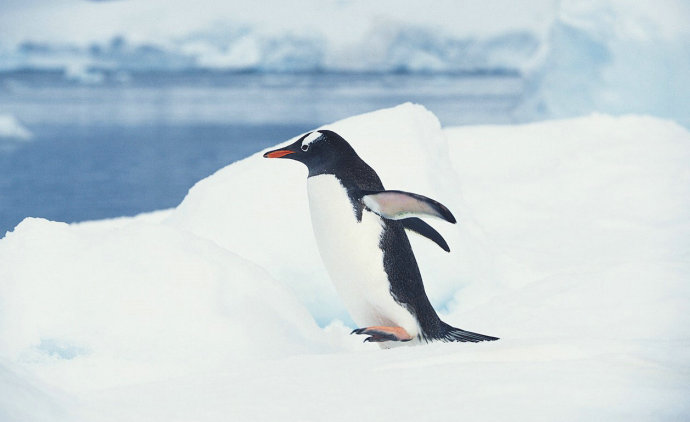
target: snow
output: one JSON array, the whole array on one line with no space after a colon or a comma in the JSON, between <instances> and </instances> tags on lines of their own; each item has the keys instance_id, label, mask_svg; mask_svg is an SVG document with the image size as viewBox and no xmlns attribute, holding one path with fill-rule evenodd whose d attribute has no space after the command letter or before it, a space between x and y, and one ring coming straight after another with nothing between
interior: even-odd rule
<instances>
[{"instance_id":1,"label":"snow","mask_svg":"<svg viewBox=\"0 0 690 422\"><path fill-rule=\"evenodd\" d=\"M614 114L638 113L670 118L690 127L687 111L690 107L690 35L688 3L682 0L645 1L568 1L536 0L518 3L505 0L486 2L440 0L420 14L417 2L383 1L305 1L294 4L268 0L250 5L238 2L152 0L144 3L131 1L97 2L6 0L0 10L0 70L60 69L68 79L95 84L104 82L106 73L114 72L126 81L128 72L204 70L270 72L404 72L430 74L474 72L521 75L528 84L513 117L515 121L531 121L551 117L572 117L596 111Z\"/></svg>"},{"instance_id":2,"label":"snow","mask_svg":"<svg viewBox=\"0 0 690 422\"><path fill-rule=\"evenodd\" d=\"M73 224L28 218L0 240L0 417L6 421L307 420L454 420L460 416L474 420L593 420L681 420L689 415L690 371L690 242L690 132L673 122L645 116L614 117L602 114L522 125L442 128L435 116L420 105L405 104L325 125L343 135L378 172L387 188L423 193L446 204L459 220L457 225L431 220L453 250L448 255L426 239L410 235L431 300L444 320L459 327L501 337L498 342L438 344L383 350L349 335L352 325L324 270L311 232L304 167L287 160L266 160L258 153L198 182L177 208L130 218Z\"/></svg>"},{"instance_id":3,"label":"snow","mask_svg":"<svg viewBox=\"0 0 690 422\"><path fill-rule=\"evenodd\" d=\"M319 349L317 327L304 307L261 269L210 242L160 224L134 222L126 226L106 229L86 226L74 226L31 218L25 220L2 240L2 337L0 341L3 357L42 368L41 374L66 389L103 388L136 381L152 380L215 367L226 361L249 357L267 357ZM179 365L194 360L196 365ZM263 331L274 330L268 338ZM204 360L194 359L203 354Z\"/></svg>"},{"instance_id":4,"label":"snow","mask_svg":"<svg viewBox=\"0 0 690 422\"><path fill-rule=\"evenodd\" d=\"M0 113L0 141L5 140L27 140L32 138L32 133L24 126L20 122L13 114L4 114Z\"/></svg>"},{"instance_id":5,"label":"snow","mask_svg":"<svg viewBox=\"0 0 690 422\"><path fill-rule=\"evenodd\" d=\"M675 293L688 292L688 217L690 177L687 166L690 155L687 132L674 123L645 117L629 116L619 118L594 114L586 118L522 126L518 132L509 127L449 129L448 137L465 141L451 143L451 154L461 180L475 180L462 186L465 200L481 211L481 229L491 241L500 289L519 291L520 301L511 293L505 302L498 295L491 298L527 334L539 336L549 333L554 336L572 332L585 333L588 338L608 339L614 332L616 339L642 339L651 335L660 342L687 336L683 314L688 306L687 295ZM458 292L458 310L472 304L471 294ZM582 290L589 291L587 318L583 319ZM545 316L557 313L564 319L550 320ZM476 156L492 165L477 166ZM523 308L514 313L509 308L518 304Z\"/></svg>"}]
</instances>

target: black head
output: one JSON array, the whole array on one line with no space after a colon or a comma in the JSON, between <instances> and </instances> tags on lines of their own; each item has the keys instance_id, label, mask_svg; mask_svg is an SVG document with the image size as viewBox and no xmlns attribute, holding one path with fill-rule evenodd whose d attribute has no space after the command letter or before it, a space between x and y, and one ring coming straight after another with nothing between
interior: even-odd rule
<instances>
[{"instance_id":1,"label":"black head","mask_svg":"<svg viewBox=\"0 0 690 422\"><path fill-rule=\"evenodd\" d=\"M334 174L338 173L341 168L363 163L349 143L335 132L328 130L317 130L306 134L301 137L294 143L285 147L265 153L264 158L283 158L290 159L301 162L307 166L310 176L329 173Z\"/></svg>"}]
</instances>

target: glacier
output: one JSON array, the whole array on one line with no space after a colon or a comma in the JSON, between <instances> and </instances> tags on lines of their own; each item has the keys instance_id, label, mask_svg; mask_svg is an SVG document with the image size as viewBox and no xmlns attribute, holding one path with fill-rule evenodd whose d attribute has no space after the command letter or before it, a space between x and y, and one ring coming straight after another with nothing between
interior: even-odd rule
<instances>
[{"instance_id":1,"label":"glacier","mask_svg":"<svg viewBox=\"0 0 690 422\"><path fill-rule=\"evenodd\" d=\"M10 1L0 19L4 37L0 38L0 70L6 73L40 70L61 72L68 80L96 84L109 80L124 81L139 72L244 72L277 73L286 72L417 73L431 76L446 74L504 74L521 76L527 82L523 99L513 112L515 122L535 121L546 117L572 117L596 111L613 114L638 113L670 118L688 126L690 103L690 31L687 26L690 9L683 0L641 1L632 6L621 0L594 2L536 0L523 7L504 1L481 6L466 2L443 1L422 17L411 3L308 2L289 8L273 0L249 8L206 1L193 11L181 1L171 8L169 2L155 1L143 6L130 2L56 2L50 6L37 0L19 7Z\"/></svg>"},{"instance_id":2,"label":"glacier","mask_svg":"<svg viewBox=\"0 0 690 422\"><path fill-rule=\"evenodd\" d=\"M353 326L326 276L311 233L303 167L263 159L260 152L198 181L178 207L139 216L72 224L28 218L0 240L0 416L7 421L308 420L397 419L454 419L460 414L473 420L523 419L536 420L678 420L688 415L690 320L690 195L690 131L671 121L648 116L600 114L519 125L442 127L437 117L422 106L408 103L324 125L342 134L389 187L423 193L446 203L459 220L454 226L433 223L451 245L450 255L422 237L410 236L431 301L446 321L499 335L499 342L474 344L454 343L381 350L348 334Z\"/></svg>"}]
</instances>

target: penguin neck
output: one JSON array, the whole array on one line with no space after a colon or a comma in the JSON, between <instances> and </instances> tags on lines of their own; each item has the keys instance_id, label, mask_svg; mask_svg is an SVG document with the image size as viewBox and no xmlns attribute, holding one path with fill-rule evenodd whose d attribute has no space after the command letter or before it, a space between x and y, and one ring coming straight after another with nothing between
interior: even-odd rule
<instances>
[{"instance_id":1,"label":"penguin neck","mask_svg":"<svg viewBox=\"0 0 690 422\"><path fill-rule=\"evenodd\" d=\"M322 175L332 175L338 179L350 196L356 195L362 190L384 190L383 184L375 171L365 162L359 156L355 155L342 157L342 158L315 166L310 166L308 177L312 177Z\"/></svg>"}]
</instances>

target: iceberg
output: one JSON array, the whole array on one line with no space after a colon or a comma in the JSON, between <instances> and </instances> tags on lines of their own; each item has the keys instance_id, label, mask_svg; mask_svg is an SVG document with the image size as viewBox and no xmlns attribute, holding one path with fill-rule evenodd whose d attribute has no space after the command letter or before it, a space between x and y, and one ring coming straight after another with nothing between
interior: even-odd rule
<instances>
[{"instance_id":1,"label":"iceberg","mask_svg":"<svg viewBox=\"0 0 690 422\"><path fill-rule=\"evenodd\" d=\"M620 2L608 2L564 3L560 16L552 25L546 38L543 53L525 75L527 83L525 97L516 114L527 120L540 116L563 117L575 116L597 111L620 115L627 113L649 114L676 120L687 127L690 123L687 111L690 107L690 32L687 25L680 23L690 18L690 10L687 3L671 1L661 5L650 2L638 2L633 6Z\"/></svg>"},{"instance_id":2,"label":"iceberg","mask_svg":"<svg viewBox=\"0 0 690 422\"><path fill-rule=\"evenodd\" d=\"M424 238L410 236L430 298L445 320L501 336L497 343L451 343L383 350L348 335L352 326L323 269L311 232L303 167L264 160L259 153L224 168L197 183L177 208L136 217L72 224L28 218L0 241L0 414L5 420L28 421L48 419L106 421L319 419L328 414L335 420L388 417L398 420L453 419L460 413L473 420L509 419L517 413L529 420L677 420L687 414L690 308L689 264L690 206L687 164L690 160L690 131L673 122L648 116L596 114L578 118L508 126L442 127L436 117L422 106L409 103L324 125L344 136L391 188L424 192L448 205L458 219L458 225L437 225L453 251L448 255Z\"/></svg>"},{"instance_id":3,"label":"iceberg","mask_svg":"<svg viewBox=\"0 0 690 422\"><path fill-rule=\"evenodd\" d=\"M0 114L0 141L5 140L18 140L23 141L31 139L33 136L31 132L12 114Z\"/></svg>"},{"instance_id":4,"label":"iceberg","mask_svg":"<svg viewBox=\"0 0 690 422\"><path fill-rule=\"evenodd\" d=\"M536 0L526 6L504 1L481 6L444 1L422 16L410 2L378 2L370 5L358 2L305 3L289 8L275 1L252 7L206 1L193 7L183 2L167 3L159 0L142 6L132 2L81 2L35 6L7 6L0 23L7 35L0 42L0 71L7 73L29 71L59 71L69 80L96 85L109 80L126 81L132 74L157 72L360 73L408 73L426 75L509 75L523 78L526 86L511 116L516 123L546 118L579 116L593 112L650 114L675 120L687 126L690 92L690 32L687 25L690 10L683 0L641 1L632 6L616 0L592 2ZM140 25L142 21L158 23L154 25ZM263 13L267 7L277 13Z\"/></svg>"}]
</instances>

